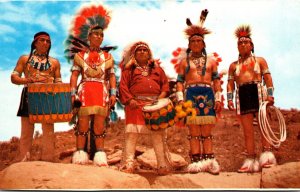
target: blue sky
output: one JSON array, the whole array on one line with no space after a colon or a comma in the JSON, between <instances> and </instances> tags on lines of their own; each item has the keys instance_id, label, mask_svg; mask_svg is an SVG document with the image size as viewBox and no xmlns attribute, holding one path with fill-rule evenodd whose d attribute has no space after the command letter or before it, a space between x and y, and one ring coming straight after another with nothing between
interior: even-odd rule
<instances>
[{"instance_id":1,"label":"blue sky","mask_svg":"<svg viewBox=\"0 0 300 192\"><path fill-rule=\"evenodd\" d=\"M112 53L116 60L120 60L123 48L129 43L139 40L143 40L149 43L156 58L161 58L162 66L170 78L177 78L170 63L172 51L179 47L186 47L187 41L184 36L183 31L186 26L185 20L188 16L195 24L198 20L201 10L206 8L210 11L204 25L214 33L206 36L207 52L217 52L223 59L218 70L227 70L230 63L237 59L238 54L234 32L235 28L241 24L250 24L252 28L252 35L256 56L263 56L267 61L272 74L275 88L275 106L285 109L300 108L300 103L299 99L300 91L299 87L300 71L298 62L300 61L300 0L246 0L240 1L230 0L166 1L111 1L92 1L98 3L103 3L111 12L112 18L108 28L105 32L104 45L115 45L119 48ZM73 16L83 4L91 2L89 1L0 1L0 57L2 61L0 67L0 78L1 82L0 89L1 95L0 114L0 141L8 140L13 136L20 136L20 119L16 117L22 86L13 85L10 81L10 75L18 59L21 55L29 53L33 35L39 31L46 31L51 34L52 44L50 55L58 59L61 64L61 71L64 82L68 82L70 75L70 67L63 55L64 48L63 43L67 35ZM66 123L55 124L55 131L61 131L70 129ZM38 124L37 130L41 129Z\"/></svg>"}]
</instances>

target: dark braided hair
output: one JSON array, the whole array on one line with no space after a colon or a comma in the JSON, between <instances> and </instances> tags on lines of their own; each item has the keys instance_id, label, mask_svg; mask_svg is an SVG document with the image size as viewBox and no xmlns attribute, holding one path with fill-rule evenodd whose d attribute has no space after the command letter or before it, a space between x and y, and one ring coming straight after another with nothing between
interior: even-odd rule
<instances>
[{"instance_id":1,"label":"dark braided hair","mask_svg":"<svg viewBox=\"0 0 300 192\"><path fill-rule=\"evenodd\" d=\"M30 54L26 63L28 63L31 58L33 54L33 50L34 51L36 47L35 48L35 43L37 40L36 38L41 35L45 35L50 37L50 35L46 32L42 31L40 32L39 32L34 35L34 39L31 45L31 49ZM50 46L46 54L47 61L45 62L48 63L49 58L49 54L51 47L51 43L50 41Z\"/></svg>"}]
</instances>

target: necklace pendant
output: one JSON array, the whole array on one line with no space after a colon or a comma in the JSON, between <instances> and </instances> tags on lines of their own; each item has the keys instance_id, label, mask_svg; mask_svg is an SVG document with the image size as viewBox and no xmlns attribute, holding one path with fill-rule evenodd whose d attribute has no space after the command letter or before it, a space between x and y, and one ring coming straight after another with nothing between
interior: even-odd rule
<instances>
[{"instance_id":1,"label":"necklace pendant","mask_svg":"<svg viewBox=\"0 0 300 192\"><path fill-rule=\"evenodd\" d=\"M146 77L147 75L148 77L148 71L142 71L142 75Z\"/></svg>"}]
</instances>

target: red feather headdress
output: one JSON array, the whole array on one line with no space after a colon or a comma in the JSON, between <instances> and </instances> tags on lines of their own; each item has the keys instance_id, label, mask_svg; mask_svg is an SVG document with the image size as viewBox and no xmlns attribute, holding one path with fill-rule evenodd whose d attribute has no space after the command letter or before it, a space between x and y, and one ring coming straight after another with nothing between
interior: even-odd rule
<instances>
[{"instance_id":1,"label":"red feather headdress","mask_svg":"<svg viewBox=\"0 0 300 192\"><path fill-rule=\"evenodd\" d=\"M251 37L252 33L251 35L251 27L248 25L242 25L238 27L235 31L235 35L238 39L238 41L249 40L252 42Z\"/></svg>"},{"instance_id":2,"label":"red feather headdress","mask_svg":"<svg viewBox=\"0 0 300 192\"><path fill-rule=\"evenodd\" d=\"M76 52L85 51L87 50L89 46L87 42L89 33L95 28L99 28L99 27L103 30L105 30L108 26L110 22L111 16L110 17L110 12L101 5L91 4L87 4L89 5L84 5L78 12L75 16L73 20L69 35L65 42L65 56L68 60L69 61L73 59ZM115 47L105 47L104 50L106 49L108 50L115 49Z\"/></svg>"}]
</instances>

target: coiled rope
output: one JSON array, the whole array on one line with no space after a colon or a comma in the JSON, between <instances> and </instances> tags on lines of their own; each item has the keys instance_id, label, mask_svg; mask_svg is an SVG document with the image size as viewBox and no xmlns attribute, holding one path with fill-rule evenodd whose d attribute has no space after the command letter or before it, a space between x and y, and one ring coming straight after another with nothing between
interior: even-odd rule
<instances>
[{"instance_id":1,"label":"coiled rope","mask_svg":"<svg viewBox=\"0 0 300 192\"><path fill-rule=\"evenodd\" d=\"M286 126L284 118L282 114L279 109L278 109L274 106L270 106L270 108L275 110L279 123L279 135L277 137L271 127L267 118L267 107L268 101L263 101L260 106L258 115L258 119L260 127L262 134L264 137L268 142L269 143L276 148L279 148L280 144L286 140Z\"/></svg>"}]
</instances>

